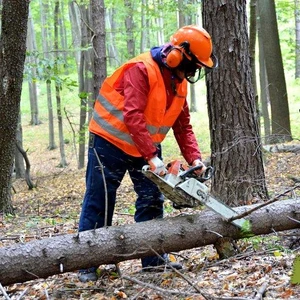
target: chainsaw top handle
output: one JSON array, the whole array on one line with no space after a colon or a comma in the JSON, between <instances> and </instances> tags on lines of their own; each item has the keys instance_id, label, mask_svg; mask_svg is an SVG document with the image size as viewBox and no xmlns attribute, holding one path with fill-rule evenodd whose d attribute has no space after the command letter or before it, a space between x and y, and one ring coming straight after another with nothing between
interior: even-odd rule
<instances>
[{"instance_id":1,"label":"chainsaw top handle","mask_svg":"<svg viewBox=\"0 0 300 300\"><path fill-rule=\"evenodd\" d=\"M203 166L199 165L190 168L181 174L180 173L180 177L184 180L187 178L185 177L191 177L195 178L201 182L204 182L208 180L212 177L214 173L214 169L212 166L208 166L206 169L205 173L200 177L195 173L195 171L201 169L202 167Z\"/></svg>"}]
</instances>

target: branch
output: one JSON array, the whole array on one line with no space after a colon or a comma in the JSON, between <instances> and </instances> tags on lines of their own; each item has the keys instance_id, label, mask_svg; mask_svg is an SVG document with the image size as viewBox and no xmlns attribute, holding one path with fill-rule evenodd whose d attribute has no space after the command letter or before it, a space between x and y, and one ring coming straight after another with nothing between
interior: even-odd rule
<instances>
[{"instance_id":1,"label":"branch","mask_svg":"<svg viewBox=\"0 0 300 300\"><path fill-rule=\"evenodd\" d=\"M293 191L298 188L300 188L300 185L297 185L290 189L289 189L282 193L272 199L257 206L247 211L230 218L226 221L231 222L237 219L240 219L263 207L264 207L277 201L283 196Z\"/></svg>"},{"instance_id":2,"label":"branch","mask_svg":"<svg viewBox=\"0 0 300 300\"><path fill-rule=\"evenodd\" d=\"M260 300L262 299L267 287L268 283L266 282L263 283L263 284L257 292L254 298L252 299L255 300Z\"/></svg>"},{"instance_id":3,"label":"branch","mask_svg":"<svg viewBox=\"0 0 300 300\"><path fill-rule=\"evenodd\" d=\"M3 295L6 300L11 300L11 299L6 292L1 283L0 284L0 291L1 291Z\"/></svg>"},{"instance_id":4,"label":"branch","mask_svg":"<svg viewBox=\"0 0 300 300\"><path fill-rule=\"evenodd\" d=\"M161 255L151 247L150 248L159 258L160 256L160 259L164 260L164 262L168 264L168 265L176 274L182 278L196 290L204 299L208 299L207 296L204 296L199 288L195 285L185 276L179 271L173 267L172 266L172 265L167 262Z\"/></svg>"},{"instance_id":5,"label":"branch","mask_svg":"<svg viewBox=\"0 0 300 300\"><path fill-rule=\"evenodd\" d=\"M147 287L165 294L169 294L184 295L188 295L186 296L193 295L198 295L194 293L184 292L178 290L164 289L149 283L144 282L139 280L135 278L130 277L126 275L123 275L122 278L130 281L141 285Z\"/></svg>"},{"instance_id":6,"label":"branch","mask_svg":"<svg viewBox=\"0 0 300 300\"><path fill-rule=\"evenodd\" d=\"M76 133L74 129L73 125L69 117L68 113L66 109L66 107L64 107L64 109L65 115L70 126L72 131L72 135L73 145L75 153L75 155L77 163L78 163L78 157L76 143Z\"/></svg>"},{"instance_id":7,"label":"branch","mask_svg":"<svg viewBox=\"0 0 300 300\"><path fill-rule=\"evenodd\" d=\"M30 168L31 166L26 152L21 146L18 142L16 142L16 146L18 150L22 155L25 161L26 166L25 175L25 179L29 189L30 190L36 187L36 185L32 182L30 174Z\"/></svg>"}]
</instances>

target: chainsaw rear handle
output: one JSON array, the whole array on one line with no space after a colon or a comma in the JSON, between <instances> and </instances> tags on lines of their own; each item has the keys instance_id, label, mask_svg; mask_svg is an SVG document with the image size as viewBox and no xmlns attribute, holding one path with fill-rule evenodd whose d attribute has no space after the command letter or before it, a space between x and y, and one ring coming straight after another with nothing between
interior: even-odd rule
<instances>
[{"instance_id":1,"label":"chainsaw rear handle","mask_svg":"<svg viewBox=\"0 0 300 300\"><path fill-rule=\"evenodd\" d=\"M187 177L192 177L197 179L198 181L203 182L207 181L208 180L212 177L214 173L214 169L212 166L208 166L206 169L205 173L200 177L196 175L195 171L196 171L202 168L202 165L198 165L193 167L192 167L187 170L180 175L180 176L184 181L186 178Z\"/></svg>"}]
</instances>

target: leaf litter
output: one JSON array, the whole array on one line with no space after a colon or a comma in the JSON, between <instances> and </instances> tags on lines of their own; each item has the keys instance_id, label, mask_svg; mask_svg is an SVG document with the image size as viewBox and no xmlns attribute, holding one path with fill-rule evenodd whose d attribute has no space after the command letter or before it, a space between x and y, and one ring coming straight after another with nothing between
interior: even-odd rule
<instances>
[{"instance_id":1,"label":"leaf litter","mask_svg":"<svg viewBox=\"0 0 300 300\"><path fill-rule=\"evenodd\" d=\"M236 241L241 252L227 259L219 260L218 255L213 245L173 253L175 259L185 265L181 276L174 272L152 273L141 273L140 260L132 260L119 263L118 267L123 279L113 266L100 266L98 282L80 283L75 272L61 274L4 287L10 299L97 299L101 300L132 299L142 300L175 299L195 300L210 299L262 299L254 297L260 288L265 284L263 299L300 299L300 285L291 285L290 280L294 258L299 253L300 239L298 230L293 230L286 234L277 233ZM78 229L78 221L85 188L85 170L76 170L76 162L72 161L64 170L56 167L59 156L58 150L41 153L31 152L30 158L34 166L32 176L37 185L36 189L28 190L24 180L14 180L13 185L15 191L13 202L16 212L16 216L7 216L0 218L0 247L6 247L11 245L68 233L76 233ZM300 156L293 153L274 153L265 155L266 177L270 194L279 193L293 186L294 182L289 178L300 176ZM113 224L118 225L133 223L135 195L130 179L126 175L118 191L116 209ZM166 215L173 216L179 213L166 201ZM0 299L4 299L0 292Z\"/></svg>"}]
</instances>

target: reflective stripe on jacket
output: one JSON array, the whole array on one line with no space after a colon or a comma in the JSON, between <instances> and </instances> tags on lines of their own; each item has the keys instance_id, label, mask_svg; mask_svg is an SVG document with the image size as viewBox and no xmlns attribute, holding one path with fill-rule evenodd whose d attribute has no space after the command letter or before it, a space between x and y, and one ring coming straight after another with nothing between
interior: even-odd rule
<instances>
[{"instance_id":1,"label":"reflective stripe on jacket","mask_svg":"<svg viewBox=\"0 0 300 300\"><path fill-rule=\"evenodd\" d=\"M94 133L101 136L131 156L140 157L141 155L137 149L125 124L123 118L124 96L118 93L113 85L120 80L124 74L124 72L134 64L138 62L143 62L147 70L150 90L149 91L147 105L144 114L146 123L146 127L150 134L152 141L156 144L161 143L181 112L187 93L187 83L185 79L181 84L176 84L176 94L169 108L165 109L167 101L165 85L158 65L152 58L150 53L144 53L130 60L115 71L111 76L106 78L101 88L95 103L93 115L89 126L89 130Z\"/></svg>"}]
</instances>

